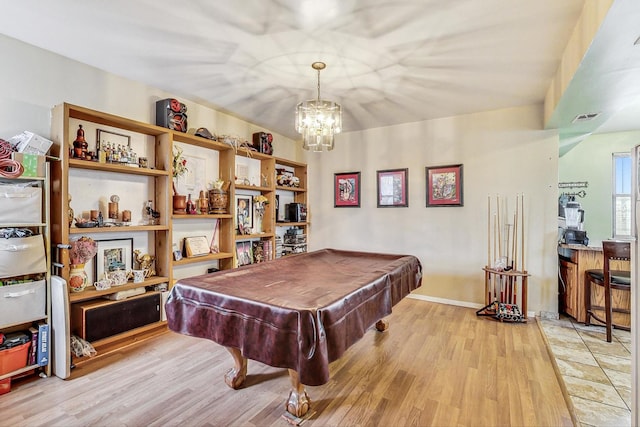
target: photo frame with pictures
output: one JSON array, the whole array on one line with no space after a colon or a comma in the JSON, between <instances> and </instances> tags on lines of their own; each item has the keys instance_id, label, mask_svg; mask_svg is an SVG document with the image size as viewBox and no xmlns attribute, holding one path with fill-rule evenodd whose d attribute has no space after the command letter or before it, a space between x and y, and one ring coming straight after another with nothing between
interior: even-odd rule
<instances>
[{"instance_id":1,"label":"photo frame with pictures","mask_svg":"<svg viewBox=\"0 0 640 427\"><path fill-rule=\"evenodd\" d=\"M451 165L426 167L426 207L463 206L463 164L455 164Z\"/></svg>"},{"instance_id":2,"label":"photo frame with pictures","mask_svg":"<svg viewBox=\"0 0 640 427\"><path fill-rule=\"evenodd\" d=\"M250 235L250 230L253 228L253 197L250 195L235 195L236 218L236 222L237 226L238 234L248 234L247 231L248 229Z\"/></svg>"},{"instance_id":3,"label":"photo frame with pictures","mask_svg":"<svg viewBox=\"0 0 640 427\"><path fill-rule=\"evenodd\" d=\"M127 271L133 269L133 238L126 238L122 239L96 240L97 246L97 251L94 257L94 282L104 278L106 272L111 272L117 270L123 270Z\"/></svg>"},{"instance_id":4,"label":"photo frame with pictures","mask_svg":"<svg viewBox=\"0 0 640 427\"><path fill-rule=\"evenodd\" d=\"M360 207L360 172L348 172L344 173L334 173L334 207Z\"/></svg>"},{"instance_id":5,"label":"photo frame with pictures","mask_svg":"<svg viewBox=\"0 0 640 427\"><path fill-rule=\"evenodd\" d=\"M113 147L122 146L131 147L131 136L114 132L101 129L96 130L97 135L96 140L96 151L100 151L106 149L101 144L109 144Z\"/></svg>"},{"instance_id":6,"label":"photo frame with pictures","mask_svg":"<svg viewBox=\"0 0 640 427\"><path fill-rule=\"evenodd\" d=\"M408 168L400 169L381 170L377 171L377 207L408 207Z\"/></svg>"}]
</instances>

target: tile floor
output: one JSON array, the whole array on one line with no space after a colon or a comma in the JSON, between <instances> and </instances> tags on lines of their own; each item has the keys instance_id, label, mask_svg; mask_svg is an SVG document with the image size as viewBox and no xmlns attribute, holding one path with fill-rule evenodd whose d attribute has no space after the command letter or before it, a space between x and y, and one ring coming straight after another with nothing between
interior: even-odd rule
<instances>
[{"instance_id":1,"label":"tile floor","mask_svg":"<svg viewBox=\"0 0 640 427\"><path fill-rule=\"evenodd\" d=\"M629 332L614 329L612 343L606 343L604 327L583 325L566 316L561 316L559 320L549 319L539 319L539 323L554 356L557 367L560 372L576 418L584 426L631 426L631 336Z\"/></svg>"}]
</instances>

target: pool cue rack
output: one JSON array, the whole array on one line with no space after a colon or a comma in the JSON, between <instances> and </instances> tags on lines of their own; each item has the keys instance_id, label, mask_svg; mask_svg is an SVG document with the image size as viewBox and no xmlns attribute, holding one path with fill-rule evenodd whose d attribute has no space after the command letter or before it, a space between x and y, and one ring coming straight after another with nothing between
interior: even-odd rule
<instances>
[{"instance_id":1,"label":"pool cue rack","mask_svg":"<svg viewBox=\"0 0 640 427\"><path fill-rule=\"evenodd\" d=\"M507 199L497 194L492 202L492 196L488 196L487 245L487 264L483 269L485 276L485 306L475 313L479 316L490 316L504 321L519 322L527 322L528 279L530 275L525 268L525 241L524 194L516 194L515 205L511 215L508 211Z\"/></svg>"}]
</instances>

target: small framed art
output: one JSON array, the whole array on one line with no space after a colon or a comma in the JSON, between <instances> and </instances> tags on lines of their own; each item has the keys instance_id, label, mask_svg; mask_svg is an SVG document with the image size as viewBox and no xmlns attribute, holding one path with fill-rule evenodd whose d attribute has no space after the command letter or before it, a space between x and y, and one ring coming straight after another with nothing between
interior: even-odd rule
<instances>
[{"instance_id":1,"label":"small framed art","mask_svg":"<svg viewBox=\"0 0 640 427\"><path fill-rule=\"evenodd\" d=\"M461 164L441 166L426 167L426 187L427 191L426 198L426 207L463 206L463 165Z\"/></svg>"},{"instance_id":2,"label":"small framed art","mask_svg":"<svg viewBox=\"0 0 640 427\"><path fill-rule=\"evenodd\" d=\"M95 272L94 280L97 281L103 279L106 272L110 272L118 270L128 271L133 269L132 255L133 251L133 238L126 238L124 239L102 240L97 240L97 252L94 258Z\"/></svg>"},{"instance_id":3,"label":"small framed art","mask_svg":"<svg viewBox=\"0 0 640 427\"><path fill-rule=\"evenodd\" d=\"M349 172L345 173L338 173L334 174L334 207L360 207L360 172Z\"/></svg>"},{"instance_id":4,"label":"small framed art","mask_svg":"<svg viewBox=\"0 0 640 427\"><path fill-rule=\"evenodd\" d=\"M385 170L377 171L377 207L408 207L408 168L403 169Z\"/></svg>"},{"instance_id":5,"label":"small framed art","mask_svg":"<svg viewBox=\"0 0 640 427\"><path fill-rule=\"evenodd\" d=\"M236 218L238 234L242 235L245 234L250 234L253 227L253 210L252 195L235 195L236 207Z\"/></svg>"}]
</instances>

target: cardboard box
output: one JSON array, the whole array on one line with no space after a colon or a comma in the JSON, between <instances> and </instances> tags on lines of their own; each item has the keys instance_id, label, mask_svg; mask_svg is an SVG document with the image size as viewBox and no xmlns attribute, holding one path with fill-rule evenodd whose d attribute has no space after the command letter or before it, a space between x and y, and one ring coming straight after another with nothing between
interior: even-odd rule
<instances>
[{"instance_id":1,"label":"cardboard box","mask_svg":"<svg viewBox=\"0 0 640 427\"><path fill-rule=\"evenodd\" d=\"M20 153L34 154L43 156L47 154L53 142L43 137L28 131L24 131L23 133L14 136L7 141Z\"/></svg>"},{"instance_id":2,"label":"cardboard box","mask_svg":"<svg viewBox=\"0 0 640 427\"><path fill-rule=\"evenodd\" d=\"M45 177L45 156L33 154L13 152L12 155L12 159L19 162L23 165L24 169L22 176L29 177Z\"/></svg>"}]
</instances>

